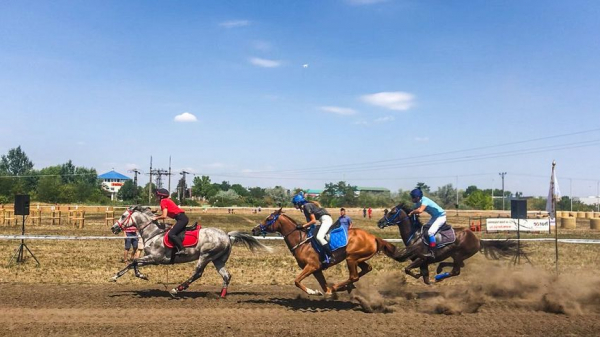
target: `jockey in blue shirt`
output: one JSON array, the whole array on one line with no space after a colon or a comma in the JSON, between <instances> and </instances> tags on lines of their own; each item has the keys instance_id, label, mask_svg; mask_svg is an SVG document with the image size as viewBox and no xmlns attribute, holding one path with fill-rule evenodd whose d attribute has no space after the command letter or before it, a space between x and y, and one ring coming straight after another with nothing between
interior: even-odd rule
<instances>
[{"instance_id":1,"label":"jockey in blue shirt","mask_svg":"<svg viewBox=\"0 0 600 337\"><path fill-rule=\"evenodd\" d=\"M412 216L414 214L419 214L423 212L430 214L431 218L424 226L430 226L428 231L429 241L429 256L434 258L434 250L436 246L436 242L435 235L441 226L446 223L446 211L429 198L423 196L422 190L418 188L413 190L409 193L414 203L414 210L409 213L408 216Z\"/></svg>"}]
</instances>

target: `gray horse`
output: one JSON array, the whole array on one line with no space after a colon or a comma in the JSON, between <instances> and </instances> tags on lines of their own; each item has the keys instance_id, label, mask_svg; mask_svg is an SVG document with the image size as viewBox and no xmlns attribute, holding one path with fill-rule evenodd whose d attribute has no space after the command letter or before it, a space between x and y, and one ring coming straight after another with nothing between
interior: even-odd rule
<instances>
[{"instance_id":1,"label":"gray horse","mask_svg":"<svg viewBox=\"0 0 600 337\"><path fill-rule=\"evenodd\" d=\"M221 293L221 297L225 298L231 277L225 267L231 252L232 244L242 243L253 252L260 250L271 252L271 248L264 245L250 235L235 231L227 233L217 228L202 228L199 232L197 246L185 248L185 254L177 256L171 261L173 250L164 246L163 239L170 227L152 220L154 215L148 207L132 206L127 209L111 228L114 234L119 234L124 228L135 226L138 230L144 243L144 256L132 262L112 277L114 282L133 267L136 277L147 280L146 276L138 271L138 267L145 265L155 265L198 261L195 272L189 279L169 291L172 296L188 288L190 284L202 276L204 270L208 263L212 261L216 269L223 279L223 287Z\"/></svg>"}]
</instances>

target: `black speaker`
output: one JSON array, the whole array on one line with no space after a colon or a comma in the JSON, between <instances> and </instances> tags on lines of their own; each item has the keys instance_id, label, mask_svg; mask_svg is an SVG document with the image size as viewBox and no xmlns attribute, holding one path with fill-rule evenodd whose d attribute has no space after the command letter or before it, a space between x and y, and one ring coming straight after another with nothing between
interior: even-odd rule
<instances>
[{"instance_id":1,"label":"black speaker","mask_svg":"<svg viewBox=\"0 0 600 337\"><path fill-rule=\"evenodd\" d=\"M511 218L516 219L527 219L527 200L525 199L517 199L515 200L511 200Z\"/></svg>"},{"instance_id":2,"label":"black speaker","mask_svg":"<svg viewBox=\"0 0 600 337\"><path fill-rule=\"evenodd\" d=\"M14 214L17 215L29 215L30 205L30 195L15 195Z\"/></svg>"}]
</instances>

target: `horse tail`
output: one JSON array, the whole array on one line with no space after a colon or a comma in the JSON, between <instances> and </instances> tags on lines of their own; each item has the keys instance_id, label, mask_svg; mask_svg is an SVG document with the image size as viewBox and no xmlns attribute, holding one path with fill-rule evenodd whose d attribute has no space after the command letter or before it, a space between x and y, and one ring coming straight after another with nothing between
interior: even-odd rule
<instances>
[{"instance_id":1,"label":"horse tail","mask_svg":"<svg viewBox=\"0 0 600 337\"><path fill-rule=\"evenodd\" d=\"M397 261L399 261L398 256L399 256L398 251L396 246L378 237L376 237L377 249L377 251L382 252L387 256Z\"/></svg>"},{"instance_id":2,"label":"horse tail","mask_svg":"<svg viewBox=\"0 0 600 337\"><path fill-rule=\"evenodd\" d=\"M227 234L229 237L232 244L233 245L240 243L246 246L250 251L255 252L261 250L271 253L272 252L272 248L264 245L251 235L237 231L232 231Z\"/></svg>"},{"instance_id":3,"label":"horse tail","mask_svg":"<svg viewBox=\"0 0 600 337\"><path fill-rule=\"evenodd\" d=\"M498 240L486 241L480 240L480 251L484 254L486 258L491 259L498 260L504 258L512 257L518 254L524 255L523 244L520 248L518 244L515 240L504 240L500 241Z\"/></svg>"}]
</instances>

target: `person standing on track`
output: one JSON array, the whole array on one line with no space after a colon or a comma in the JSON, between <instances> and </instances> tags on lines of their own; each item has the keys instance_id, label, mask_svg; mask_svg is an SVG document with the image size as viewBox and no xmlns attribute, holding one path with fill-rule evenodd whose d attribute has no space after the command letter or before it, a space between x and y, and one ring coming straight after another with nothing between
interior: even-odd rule
<instances>
[{"instance_id":1,"label":"person standing on track","mask_svg":"<svg viewBox=\"0 0 600 337\"><path fill-rule=\"evenodd\" d=\"M154 216L153 220L165 219L168 217L176 220L176 222L168 232L168 239L173 244L176 249L175 255L181 255L185 254L182 242L177 235L186 229L185 228L189 222L189 220L184 211L175 204L169 197L169 192L163 188L155 189L155 195L160 201L160 206L162 211L162 215Z\"/></svg>"},{"instance_id":2,"label":"person standing on track","mask_svg":"<svg viewBox=\"0 0 600 337\"><path fill-rule=\"evenodd\" d=\"M408 214L409 217L415 214L419 214L423 212L426 212L431 215L430 220L423 226L430 226L428 231L429 241L429 257L435 257L434 252L436 245L435 235L441 226L446 223L446 211L429 198L423 196L423 192L418 188L411 190L410 195L414 204L415 209Z\"/></svg>"}]
</instances>

